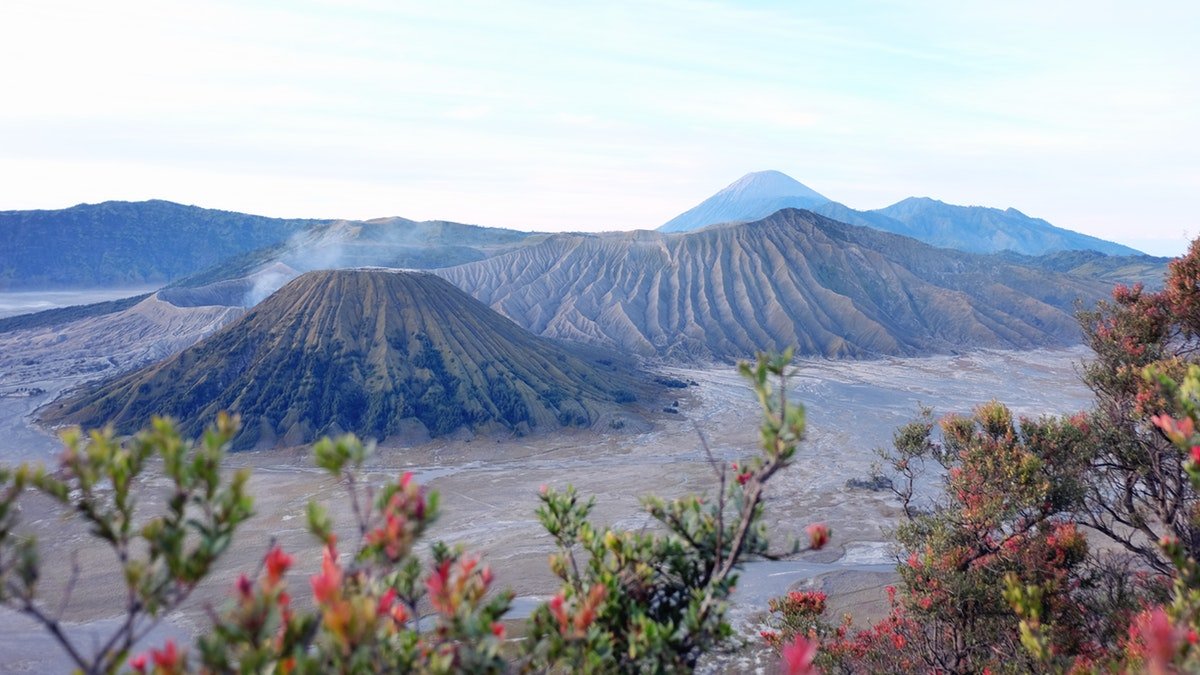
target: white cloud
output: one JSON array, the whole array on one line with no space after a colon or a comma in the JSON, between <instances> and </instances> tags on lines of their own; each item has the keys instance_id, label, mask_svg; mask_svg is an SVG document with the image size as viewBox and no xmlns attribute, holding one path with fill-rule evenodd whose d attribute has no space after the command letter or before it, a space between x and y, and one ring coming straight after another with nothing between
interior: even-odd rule
<instances>
[{"instance_id":1,"label":"white cloud","mask_svg":"<svg viewBox=\"0 0 1200 675\"><path fill-rule=\"evenodd\" d=\"M433 217L529 228L603 229L657 225L747 171L775 167L854 207L880 206L912 194L1018 208L1057 224L1120 240L1133 236L1175 238L1190 225L1200 146L1199 48L1190 33L1200 10L1186 3L1058 3L846 2L827 6L676 2L545 3L249 2L10 0L0 8L0 60L16 66L0 69L0 162L1 208L57 207L84 200L156 197L276 215Z\"/></svg>"}]
</instances>

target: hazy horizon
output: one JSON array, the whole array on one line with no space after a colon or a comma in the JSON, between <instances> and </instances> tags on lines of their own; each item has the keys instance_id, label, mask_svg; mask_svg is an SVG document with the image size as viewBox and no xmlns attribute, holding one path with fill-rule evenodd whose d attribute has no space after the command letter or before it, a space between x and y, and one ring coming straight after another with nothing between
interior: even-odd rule
<instances>
[{"instance_id":1,"label":"hazy horizon","mask_svg":"<svg viewBox=\"0 0 1200 675\"><path fill-rule=\"evenodd\" d=\"M1181 253L1197 229L1191 206L1200 181L1200 137L1193 122L1200 114L1200 48L1191 37L1200 9L1190 2L1013 4L963 7L960 2L850 3L803 8L787 3L658 2L555 5L464 3L438 8L391 2L126 2L103 6L72 0L13 0L0 10L0 52L13 67L0 73L9 104L0 111L0 210L64 208L78 203L159 198L198 206L281 217L438 219L528 231L653 229L750 171L778 169L836 201L864 211L922 195L953 204L1014 208L1062 227L1161 255Z\"/></svg>"}]
</instances>

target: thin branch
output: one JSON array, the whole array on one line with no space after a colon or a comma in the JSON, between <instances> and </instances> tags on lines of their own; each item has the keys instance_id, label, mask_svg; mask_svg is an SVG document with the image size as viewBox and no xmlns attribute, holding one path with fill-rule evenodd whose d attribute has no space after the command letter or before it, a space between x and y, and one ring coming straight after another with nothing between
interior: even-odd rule
<instances>
[{"instance_id":1,"label":"thin branch","mask_svg":"<svg viewBox=\"0 0 1200 675\"><path fill-rule=\"evenodd\" d=\"M360 549L368 530L368 525L362 513L358 496L354 472L348 471L345 474L348 492L350 493L352 510L359 529L360 538L359 543Z\"/></svg>"},{"instance_id":2,"label":"thin branch","mask_svg":"<svg viewBox=\"0 0 1200 675\"><path fill-rule=\"evenodd\" d=\"M63 648L79 668L85 672L94 672L94 665L89 663L79 652L63 630L59 621L46 615L32 602L32 598L25 596L23 606L19 609L43 625Z\"/></svg>"},{"instance_id":3,"label":"thin branch","mask_svg":"<svg viewBox=\"0 0 1200 675\"><path fill-rule=\"evenodd\" d=\"M706 582L711 579L714 572L722 567L724 528L724 514L727 500L726 471L725 463L717 461L703 432L694 420L693 425L709 463L718 479L718 492L716 557L713 565L706 575Z\"/></svg>"},{"instance_id":4,"label":"thin branch","mask_svg":"<svg viewBox=\"0 0 1200 675\"><path fill-rule=\"evenodd\" d=\"M69 604L79 577L81 570L78 561L78 550L73 550L71 554L71 573L61 601L55 613L55 621L62 619Z\"/></svg>"}]
</instances>

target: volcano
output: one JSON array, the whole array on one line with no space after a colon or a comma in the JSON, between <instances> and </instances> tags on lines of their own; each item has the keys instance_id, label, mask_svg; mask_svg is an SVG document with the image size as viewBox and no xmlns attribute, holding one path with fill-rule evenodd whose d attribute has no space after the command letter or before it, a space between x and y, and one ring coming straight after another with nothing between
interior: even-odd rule
<instances>
[{"instance_id":1,"label":"volcano","mask_svg":"<svg viewBox=\"0 0 1200 675\"><path fill-rule=\"evenodd\" d=\"M185 434L196 435L221 409L242 415L244 429L236 444L238 448L302 444L326 434L353 432L363 437L416 439L444 435L463 429L487 429L522 434L541 428L591 425L608 416L615 422L645 390L641 377L611 354L533 335L440 278L421 272L362 269L312 272L297 277L232 324L169 359L86 388L43 409L42 421L53 424L70 423L91 427L112 423L123 434L143 427L154 414L176 418Z\"/></svg>"}]
</instances>

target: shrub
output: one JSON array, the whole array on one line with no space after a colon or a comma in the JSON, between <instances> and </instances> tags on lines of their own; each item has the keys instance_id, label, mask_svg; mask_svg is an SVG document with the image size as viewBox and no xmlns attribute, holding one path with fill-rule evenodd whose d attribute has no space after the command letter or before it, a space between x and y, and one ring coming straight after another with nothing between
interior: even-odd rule
<instances>
[{"instance_id":1,"label":"shrub","mask_svg":"<svg viewBox=\"0 0 1200 675\"><path fill-rule=\"evenodd\" d=\"M935 424L930 413L896 432L894 452L888 453L892 484L907 519L896 531L901 550L899 588L889 589L890 614L885 620L852 635L848 623L833 628L805 614L805 625L777 616L781 631L769 634L776 645L822 642L819 660L835 670L878 672L929 670L940 672L1200 672L1200 433L1200 250L1198 239L1183 258L1172 261L1163 291L1117 286L1110 301L1078 314L1085 338L1096 357L1083 368L1083 379L1096 395L1096 406L1085 415L1014 422L1008 410L995 402L979 407L971 417L949 417ZM944 476L941 492L931 502L918 495L919 472L930 463ZM1114 545L1089 548L1085 529Z\"/></svg>"},{"instance_id":2,"label":"shrub","mask_svg":"<svg viewBox=\"0 0 1200 675\"><path fill-rule=\"evenodd\" d=\"M91 432L86 439L75 430L63 435L65 449L56 475L37 467L23 466L13 471L0 468L0 486L4 487L0 505L0 601L35 620L47 629L83 673L105 673L118 671L134 644L144 637L167 615L186 600L229 546L236 528L252 515L251 499L244 489L249 472L239 470L226 482L220 475L221 460L238 427L237 419L221 414L199 443L184 442L170 422L156 418L148 429L127 440L117 440L110 429ZM122 620L92 653L63 631L61 611L68 604L75 580L67 581L66 599L54 610L39 600L39 558L35 540L16 536L15 501L25 486L37 488L87 524L93 536L114 551L127 591ZM161 460L161 471L171 484L168 500L151 516L140 508L138 479L153 459Z\"/></svg>"},{"instance_id":3,"label":"shrub","mask_svg":"<svg viewBox=\"0 0 1200 675\"><path fill-rule=\"evenodd\" d=\"M774 629L765 636L770 644L781 648L797 636L822 643L819 661L829 669L850 672L900 672L917 670L954 673L1036 669L1037 660L1022 647L1020 622L1005 598L1006 578L1043 589L1043 612L1053 617L1054 633L1048 636L1059 656L1093 654L1098 650L1088 626L1090 613L1074 592L1085 579L1086 540L1066 516L1078 498L1080 477L1071 458L1083 452L1090 439L1085 429L1071 419L1014 420L1008 409L995 402L979 406L970 417L949 416L934 424L930 412L895 433L895 450L885 455L897 479L892 484L908 516L895 533L900 546L899 587L889 589L890 615L875 625L855 632L847 622L835 627L823 622L824 597L797 592L771 602ZM915 487L925 466L935 466L942 477L942 496L927 505L919 504Z\"/></svg>"},{"instance_id":4,"label":"shrub","mask_svg":"<svg viewBox=\"0 0 1200 675\"><path fill-rule=\"evenodd\" d=\"M725 611L743 561L769 552L762 516L767 482L789 464L804 433L804 410L786 399L791 352L740 365L763 406L761 454L732 470L708 455L718 485L715 496L643 499L646 510L662 525L660 532L624 532L590 522L591 500L582 500L573 489L541 491L538 518L557 544L550 566L563 583L553 598L533 611L520 646L505 643L504 617L513 594L493 591L494 575L475 555L434 542L427 560L413 549L438 514L438 498L406 474L378 490L363 481L360 470L371 449L350 435L314 444L314 461L346 487L358 541L338 543L328 511L316 503L308 504L308 528L324 547L321 571L310 579L311 610L294 603L284 575L293 558L277 546L270 546L257 575L238 577L227 606L190 651L172 642L129 659L130 650L164 615L181 604L229 546L236 528L252 514L244 470L222 481L220 462L237 428L237 419L222 415L198 445L183 441L170 421L155 419L150 430L120 442L110 432L93 432L87 441L70 432L59 477L35 467L0 468L0 601L39 620L85 673L111 673L125 666L137 672L424 673L537 671L628 672L686 670L732 634ZM18 498L30 486L51 496L89 523L95 535L116 550L131 597L120 627L95 653L85 653L63 633L59 620L37 598L38 565L36 541L15 535ZM162 514L146 520L136 515L136 485L155 456L175 486ZM810 527L810 546L818 549L828 541L828 527ZM806 667L814 652L792 650L785 660Z\"/></svg>"}]
</instances>

